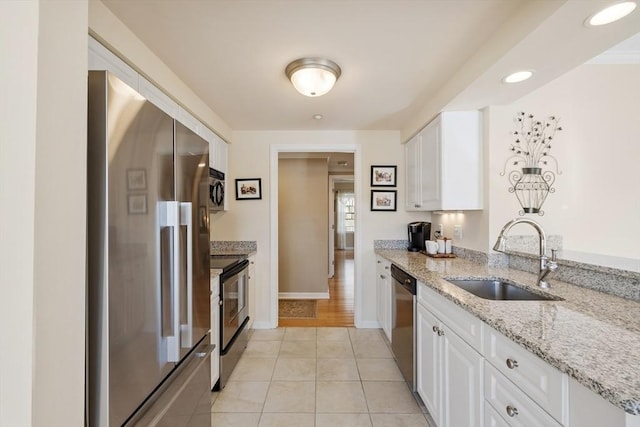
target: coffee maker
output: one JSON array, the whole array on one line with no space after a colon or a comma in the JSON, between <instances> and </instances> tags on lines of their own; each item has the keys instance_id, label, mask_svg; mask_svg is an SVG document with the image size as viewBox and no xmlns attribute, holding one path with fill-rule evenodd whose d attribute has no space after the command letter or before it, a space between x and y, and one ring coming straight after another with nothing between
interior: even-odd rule
<instances>
[{"instance_id":1,"label":"coffee maker","mask_svg":"<svg viewBox=\"0 0 640 427\"><path fill-rule=\"evenodd\" d=\"M415 252L421 251L425 249L425 241L430 240L431 232L431 223L427 222L413 222L408 224L408 251Z\"/></svg>"}]
</instances>

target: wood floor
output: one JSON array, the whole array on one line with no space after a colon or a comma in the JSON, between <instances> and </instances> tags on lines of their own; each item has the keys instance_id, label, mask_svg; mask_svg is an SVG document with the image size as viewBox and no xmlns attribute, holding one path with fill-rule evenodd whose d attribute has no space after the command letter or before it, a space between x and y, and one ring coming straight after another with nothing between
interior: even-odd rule
<instances>
[{"instance_id":1,"label":"wood floor","mask_svg":"<svg viewBox=\"0 0 640 427\"><path fill-rule=\"evenodd\" d=\"M354 267L353 250L335 250L335 274L333 278L329 280L329 292L330 298L327 300L318 300L317 317L313 319L285 319L279 318L278 323L280 327L309 326L310 327L325 327L329 326L344 327L354 326L354 313L353 309L354 295Z\"/></svg>"}]
</instances>

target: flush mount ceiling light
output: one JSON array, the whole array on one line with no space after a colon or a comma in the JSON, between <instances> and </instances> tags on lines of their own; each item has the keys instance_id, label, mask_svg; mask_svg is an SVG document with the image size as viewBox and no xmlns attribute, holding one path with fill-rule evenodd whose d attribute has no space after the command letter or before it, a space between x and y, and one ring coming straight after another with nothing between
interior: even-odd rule
<instances>
[{"instance_id":1,"label":"flush mount ceiling light","mask_svg":"<svg viewBox=\"0 0 640 427\"><path fill-rule=\"evenodd\" d=\"M315 57L313 58L301 58L294 61L286 66L285 73L297 91L306 96L315 97L323 95L330 91L341 74L341 68L334 62L328 59Z\"/></svg>"},{"instance_id":2,"label":"flush mount ceiling light","mask_svg":"<svg viewBox=\"0 0 640 427\"><path fill-rule=\"evenodd\" d=\"M532 77L533 75L533 71L527 70L523 71L519 71L511 74L503 78L503 82L508 83L516 83L524 81Z\"/></svg>"},{"instance_id":3,"label":"flush mount ceiling light","mask_svg":"<svg viewBox=\"0 0 640 427\"><path fill-rule=\"evenodd\" d=\"M587 19L586 24L588 26L599 26L608 24L616 21L630 14L637 6L636 1L624 1L612 5L598 12Z\"/></svg>"}]
</instances>

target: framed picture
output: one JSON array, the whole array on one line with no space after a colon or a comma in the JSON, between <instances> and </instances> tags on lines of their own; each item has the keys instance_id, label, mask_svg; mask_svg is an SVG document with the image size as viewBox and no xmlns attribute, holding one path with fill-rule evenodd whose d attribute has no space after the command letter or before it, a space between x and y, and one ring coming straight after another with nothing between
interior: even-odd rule
<instances>
[{"instance_id":1,"label":"framed picture","mask_svg":"<svg viewBox=\"0 0 640 427\"><path fill-rule=\"evenodd\" d=\"M128 169L127 172L127 190L147 190L146 175L146 169Z\"/></svg>"},{"instance_id":2,"label":"framed picture","mask_svg":"<svg viewBox=\"0 0 640 427\"><path fill-rule=\"evenodd\" d=\"M247 179L235 179L236 189L236 200L257 200L261 199L261 178L251 178Z\"/></svg>"},{"instance_id":3,"label":"framed picture","mask_svg":"<svg viewBox=\"0 0 640 427\"><path fill-rule=\"evenodd\" d=\"M147 214L147 194L129 194L128 197L128 214Z\"/></svg>"},{"instance_id":4,"label":"framed picture","mask_svg":"<svg viewBox=\"0 0 640 427\"><path fill-rule=\"evenodd\" d=\"M371 190L371 211L396 211L397 194L397 190Z\"/></svg>"},{"instance_id":5,"label":"framed picture","mask_svg":"<svg viewBox=\"0 0 640 427\"><path fill-rule=\"evenodd\" d=\"M371 187L395 187L396 185L397 166L371 165Z\"/></svg>"}]
</instances>

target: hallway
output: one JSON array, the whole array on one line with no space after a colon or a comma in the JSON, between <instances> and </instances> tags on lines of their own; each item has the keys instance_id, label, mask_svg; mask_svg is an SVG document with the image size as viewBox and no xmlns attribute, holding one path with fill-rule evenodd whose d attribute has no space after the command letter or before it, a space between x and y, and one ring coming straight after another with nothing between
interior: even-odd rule
<instances>
[{"instance_id":1,"label":"hallway","mask_svg":"<svg viewBox=\"0 0 640 427\"><path fill-rule=\"evenodd\" d=\"M278 325L282 327L307 326L310 327L349 327L354 326L354 250L335 250L335 273L333 278L329 279L329 291L330 299L324 300L317 300L317 314L316 318L279 318Z\"/></svg>"}]
</instances>

